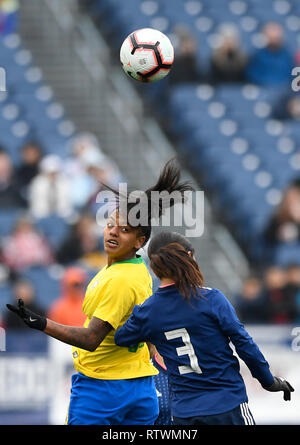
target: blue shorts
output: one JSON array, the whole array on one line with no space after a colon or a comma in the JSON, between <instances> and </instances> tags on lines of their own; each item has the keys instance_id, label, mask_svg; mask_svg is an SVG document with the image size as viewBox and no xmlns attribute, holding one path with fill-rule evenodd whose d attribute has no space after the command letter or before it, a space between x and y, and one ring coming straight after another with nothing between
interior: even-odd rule
<instances>
[{"instance_id":1,"label":"blue shorts","mask_svg":"<svg viewBox=\"0 0 300 445\"><path fill-rule=\"evenodd\" d=\"M247 403L246 402L241 404L235 408L227 412L219 414L203 416L198 416L187 418L182 418L174 417L173 420L174 425L255 425L255 422Z\"/></svg>"},{"instance_id":2,"label":"blue shorts","mask_svg":"<svg viewBox=\"0 0 300 445\"><path fill-rule=\"evenodd\" d=\"M153 378L152 376L122 380L103 380L91 378L86 376L81 373L77 373L72 376L72 382L70 402L66 422L67 425L153 425L158 415L159 410L157 396Z\"/></svg>"},{"instance_id":3,"label":"blue shorts","mask_svg":"<svg viewBox=\"0 0 300 445\"><path fill-rule=\"evenodd\" d=\"M154 366L159 370L159 374L154 376L154 381L157 393L159 405L159 414L157 420L155 421L155 425L172 425L171 416L169 396L169 387L167 371L157 362L155 356L152 360Z\"/></svg>"}]
</instances>

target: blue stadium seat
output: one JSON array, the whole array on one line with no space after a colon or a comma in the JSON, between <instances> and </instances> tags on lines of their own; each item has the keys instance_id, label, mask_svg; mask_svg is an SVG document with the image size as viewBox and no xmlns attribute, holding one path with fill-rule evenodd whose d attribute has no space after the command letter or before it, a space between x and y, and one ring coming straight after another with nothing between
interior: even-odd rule
<instances>
[{"instance_id":1,"label":"blue stadium seat","mask_svg":"<svg viewBox=\"0 0 300 445\"><path fill-rule=\"evenodd\" d=\"M66 221L62 218L56 215L52 215L50 216L38 219L35 221L35 225L37 228L46 238L49 241L53 248L58 248L60 244L64 239L68 232L69 227Z\"/></svg>"},{"instance_id":2,"label":"blue stadium seat","mask_svg":"<svg viewBox=\"0 0 300 445\"><path fill-rule=\"evenodd\" d=\"M274 264L277 264L283 267L287 267L291 264L299 264L300 266L300 258L299 254L300 250L300 243L288 243L286 244L282 243L277 246L273 249L272 253Z\"/></svg>"},{"instance_id":3,"label":"blue stadium seat","mask_svg":"<svg viewBox=\"0 0 300 445\"><path fill-rule=\"evenodd\" d=\"M53 276L50 268L40 267L32 267L22 272L21 276L31 281L34 287L36 294L36 300L39 305L46 310L48 309L51 303L59 297L61 292L60 283L60 279Z\"/></svg>"},{"instance_id":4,"label":"blue stadium seat","mask_svg":"<svg viewBox=\"0 0 300 445\"><path fill-rule=\"evenodd\" d=\"M1 318L2 318L7 310L6 305L7 303L11 303L12 304L14 302L13 297L12 286L5 282L4 283L0 283L0 314Z\"/></svg>"},{"instance_id":5,"label":"blue stadium seat","mask_svg":"<svg viewBox=\"0 0 300 445\"><path fill-rule=\"evenodd\" d=\"M0 212L0 237L2 238L8 236L14 228L22 213L21 209L2 209Z\"/></svg>"}]
</instances>

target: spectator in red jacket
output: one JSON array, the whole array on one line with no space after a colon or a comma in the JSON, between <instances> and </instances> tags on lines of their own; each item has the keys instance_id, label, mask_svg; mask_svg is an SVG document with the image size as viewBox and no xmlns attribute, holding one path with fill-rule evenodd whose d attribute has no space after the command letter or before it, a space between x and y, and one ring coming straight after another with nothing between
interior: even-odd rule
<instances>
[{"instance_id":1,"label":"spectator in red jacket","mask_svg":"<svg viewBox=\"0 0 300 445\"><path fill-rule=\"evenodd\" d=\"M50 307L48 315L48 318L62 324L74 326L82 326L86 318L86 317L82 310L82 304L87 280L87 276L84 270L78 267L68 267L66 270L62 280L62 294Z\"/></svg>"}]
</instances>

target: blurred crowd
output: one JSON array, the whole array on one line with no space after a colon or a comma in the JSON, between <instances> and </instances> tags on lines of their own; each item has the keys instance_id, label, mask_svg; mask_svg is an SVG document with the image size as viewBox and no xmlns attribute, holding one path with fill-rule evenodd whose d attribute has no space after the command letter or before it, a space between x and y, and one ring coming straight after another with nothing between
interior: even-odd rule
<instances>
[{"instance_id":1,"label":"blurred crowd","mask_svg":"<svg viewBox=\"0 0 300 445\"><path fill-rule=\"evenodd\" d=\"M291 324L300 322L300 264L291 264L285 268L277 266L271 266L265 269L262 274L253 273L246 279L240 292L236 297L236 302L235 307L240 318L243 323L254 324L260 323L275 324Z\"/></svg>"},{"instance_id":2,"label":"blurred crowd","mask_svg":"<svg viewBox=\"0 0 300 445\"><path fill-rule=\"evenodd\" d=\"M173 68L168 77L169 86L171 87L180 83L195 83L204 82L212 85L233 84L253 84L278 91L278 98L272 109L272 118L283 121L289 120L300 121L300 95L292 89L292 69L300 63L300 50L293 54L286 42L284 29L281 24L274 22L266 22L261 29L259 46L249 53L244 50L237 26L233 23L223 23L216 32L208 65L201 62L201 44L185 26L179 25L174 31L175 39L176 55ZM298 261L285 267L278 266L273 254L273 248L279 245L295 245L300 242L300 176L291 183L283 190L280 201L257 240L267 251L267 259L262 266L251 274L234 300L241 320L246 323L295 323L300 321L300 254ZM298 162L300 157L298 151Z\"/></svg>"},{"instance_id":3,"label":"blurred crowd","mask_svg":"<svg viewBox=\"0 0 300 445\"><path fill-rule=\"evenodd\" d=\"M57 155L44 153L43 148L33 141L29 141L20 151L21 161L17 166L13 165L10 154L5 149L0 147L0 209L21 208L29 212L35 219L44 218L50 215L56 215L64 219L72 218L79 212L85 211L95 213L93 206L97 194L101 189L101 183L106 183L111 185L120 179L120 174L115 164L103 154L98 143L93 135L82 134L70 142L70 156L66 160Z\"/></svg>"},{"instance_id":4,"label":"blurred crowd","mask_svg":"<svg viewBox=\"0 0 300 445\"><path fill-rule=\"evenodd\" d=\"M16 212L12 227L0 239L1 281L7 281L12 287L15 300L21 298L34 312L45 313L59 323L78 325L82 323L81 305L88 278L86 270L99 270L106 262L102 241L102 230L95 220L98 207L95 199L102 187L101 182L115 187L123 178L116 165L104 155L96 138L90 134L80 134L70 142L68 159L64 159L54 154L46 154L37 141L29 141L20 151L20 162L15 166L5 147L0 147L0 224L2 215ZM201 46L199 59L199 44L186 27L179 25L174 31L176 54L174 66L167 79L169 86L184 82L204 82L212 84L237 83L247 82L278 89L284 91L273 111L274 119L300 119L300 97L291 90L291 72L293 67L299 65L300 51L292 55L285 42L284 30L279 23L270 22L265 24L261 30L261 46L250 55L243 50L237 27L232 23L223 23L216 34L208 69L201 64ZM235 301L238 314L244 323L294 323L300 320L300 259L298 264L291 264L286 268L270 265L261 273L256 271L246 280ZM300 241L300 177L284 191L283 196L263 234L264 241L269 245ZM56 301L47 308L38 306L35 285L23 276L23 271L34 266L48 267L52 265L61 265L63 272L61 278L61 291ZM18 25L18 0L0 0L0 34L4 35L15 31ZM8 313L0 315L0 323L7 328L22 329L24 325ZM59 231L60 223L64 227L63 236L52 239L40 223L49 219L52 229Z\"/></svg>"},{"instance_id":5,"label":"blurred crowd","mask_svg":"<svg viewBox=\"0 0 300 445\"><path fill-rule=\"evenodd\" d=\"M271 87L285 86L291 83L291 72L293 67L297 66L300 56L300 51L292 54L285 41L284 29L281 24L274 22L268 22L263 25L260 35L261 41L258 48L249 55L244 49L241 43L238 27L233 23L223 23L216 32L210 59L209 67L201 63L201 46L187 27L180 25L174 30L176 53L176 57L174 61L174 66L168 78L171 84L182 82L197 82L204 81L211 84L244 82Z\"/></svg>"},{"instance_id":6,"label":"blurred crowd","mask_svg":"<svg viewBox=\"0 0 300 445\"><path fill-rule=\"evenodd\" d=\"M69 156L65 159L53 154L44 153L43 148L34 141L29 141L21 150L20 164L14 165L8 152L4 148L0 148L0 222L2 233L0 241L1 284L7 283L13 287L15 298L22 298L35 307L35 294L34 283L24 279L24 271L36 267L47 268L54 265L60 265L62 272L62 297L64 304L49 308L53 317L60 320L69 313L74 322L79 320L82 306L77 304L83 297L84 287L87 283L87 271L97 271L107 263L102 243L103 227L97 223L97 212L101 204L96 202L97 195L104 187L103 183L114 187L123 179L116 165L102 151L97 139L94 135L84 133L76 136L69 142ZM2 320L2 325L13 326L14 320ZM74 304L72 311L66 309L72 304ZM44 311L46 308L37 308Z\"/></svg>"}]
</instances>

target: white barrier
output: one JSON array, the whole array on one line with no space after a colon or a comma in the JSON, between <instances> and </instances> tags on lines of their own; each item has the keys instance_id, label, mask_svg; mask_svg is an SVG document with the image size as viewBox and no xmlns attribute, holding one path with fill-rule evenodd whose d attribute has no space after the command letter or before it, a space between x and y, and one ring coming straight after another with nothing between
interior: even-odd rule
<instances>
[{"instance_id":1,"label":"white barrier","mask_svg":"<svg viewBox=\"0 0 300 445\"><path fill-rule=\"evenodd\" d=\"M295 390L292 394L291 401L283 401L283 392L277 393L271 393L264 390L255 378L253 379L248 369L242 361L241 363L241 372L246 384L249 401L249 406L257 424L268 425L300 424L300 356L299 341L300 328L291 326L246 326L248 331L260 348L270 366L271 371L274 375L283 377L288 380Z\"/></svg>"}]
</instances>

